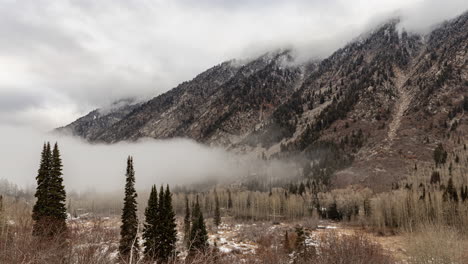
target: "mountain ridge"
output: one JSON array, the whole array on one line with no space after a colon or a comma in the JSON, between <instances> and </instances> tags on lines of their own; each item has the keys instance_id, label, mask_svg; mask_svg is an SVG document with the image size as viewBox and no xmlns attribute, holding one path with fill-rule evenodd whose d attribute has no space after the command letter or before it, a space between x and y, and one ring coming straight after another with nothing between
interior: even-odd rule
<instances>
[{"instance_id":1,"label":"mountain ridge","mask_svg":"<svg viewBox=\"0 0 468 264\"><path fill-rule=\"evenodd\" d=\"M407 33L398 29L398 20L392 20L375 30L367 36L347 45L321 61L311 61L301 64L295 64L290 49L268 53L245 63L230 61L219 64L200 74L190 81L182 83L175 88L135 107L122 108L108 118L104 115L100 126L78 121L60 129L85 138L92 142L103 142L112 143L124 140L136 140L143 137L159 138L187 137L206 144L222 146L233 151L252 152L271 158L286 158L302 153L306 158L304 164L304 177L332 177L335 185L361 184L373 185L377 188L386 188L399 179L409 174L417 162L430 167L432 149L439 143L443 143L448 150L455 145L452 137L465 138L468 127L462 104L468 99L468 71L466 66L468 45L468 12L442 24L425 36ZM334 160L331 172L324 172L331 162L326 157L317 157L315 150L325 148Z\"/></svg>"}]
</instances>

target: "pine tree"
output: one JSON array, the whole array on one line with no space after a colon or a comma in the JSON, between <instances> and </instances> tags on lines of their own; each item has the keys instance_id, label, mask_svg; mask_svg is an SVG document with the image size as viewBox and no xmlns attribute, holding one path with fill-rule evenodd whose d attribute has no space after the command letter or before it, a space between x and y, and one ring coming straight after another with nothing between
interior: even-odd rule
<instances>
[{"instance_id":1,"label":"pine tree","mask_svg":"<svg viewBox=\"0 0 468 264\"><path fill-rule=\"evenodd\" d=\"M196 201L192 214L193 219L192 226L190 236L190 242L189 240L190 245L189 250L191 254L195 253L199 251L203 252L207 249L208 245L208 237L204 220L203 215L201 211L198 199L198 195Z\"/></svg>"},{"instance_id":2,"label":"pine tree","mask_svg":"<svg viewBox=\"0 0 468 264\"><path fill-rule=\"evenodd\" d=\"M161 251L159 257L160 261L166 262L175 255L176 244L177 238L177 233L175 219L175 214L172 205L172 195L170 191L168 184L164 193L163 203L163 207L161 209L161 237L160 244L161 242Z\"/></svg>"},{"instance_id":3,"label":"pine tree","mask_svg":"<svg viewBox=\"0 0 468 264\"><path fill-rule=\"evenodd\" d=\"M337 204L335 200L327 209L327 218L334 220L342 220L342 214L338 211L337 206Z\"/></svg>"},{"instance_id":4,"label":"pine tree","mask_svg":"<svg viewBox=\"0 0 468 264\"><path fill-rule=\"evenodd\" d=\"M184 244L188 246L189 239L190 235L191 223L191 217L189 205L189 201L187 195L185 198L185 208L184 227Z\"/></svg>"},{"instance_id":5,"label":"pine tree","mask_svg":"<svg viewBox=\"0 0 468 264\"><path fill-rule=\"evenodd\" d=\"M447 159L447 153L444 149L442 144L440 142L437 147L435 149L433 153L433 157L437 168L440 164L445 164Z\"/></svg>"},{"instance_id":6,"label":"pine tree","mask_svg":"<svg viewBox=\"0 0 468 264\"><path fill-rule=\"evenodd\" d=\"M145 221L143 233L143 237L145 241L143 246L145 247L144 252L145 258L149 260L155 260L157 256L156 253L156 246L159 241L158 227L159 221L159 213L157 187L154 185L151 190L150 196L148 202L147 208L145 210Z\"/></svg>"},{"instance_id":7,"label":"pine tree","mask_svg":"<svg viewBox=\"0 0 468 264\"><path fill-rule=\"evenodd\" d=\"M462 200L464 203L467 199L468 201L468 186L465 186L464 189L462 185L461 187L462 192Z\"/></svg>"},{"instance_id":8,"label":"pine tree","mask_svg":"<svg viewBox=\"0 0 468 264\"><path fill-rule=\"evenodd\" d=\"M37 185L35 196L37 200L33 208L32 217L34 221L33 231L33 235L40 236L45 234L45 230L47 226L47 222L46 217L48 214L48 185L51 163L51 152L49 143L44 143L43 148L41 155L40 168L39 166L37 177L36 175Z\"/></svg>"},{"instance_id":9,"label":"pine tree","mask_svg":"<svg viewBox=\"0 0 468 264\"><path fill-rule=\"evenodd\" d=\"M306 236L303 228L298 226L295 230L296 232L296 236L295 247L297 252L302 254L306 247L305 242Z\"/></svg>"},{"instance_id":10,"label":"pine tree","mask_svg":"<svg viewBox=\"0 0 468 264\"><path fill-rule=\"evenodd\" d=\"M54 224L50 225L53 229L51 231L54 235L66 231L66 220L67 216L66 203L66 194L65 189L63 185L62 170L63 165L61 160L59 148L57 143L55 143L52 153L51 162L49 187L48 194L48 198L50 210L50 215Z\"/></svg>"},{"instance_id":11,"label":"pine tree","mask_svg":"<svg viewBox=\"0 0 468 264\"><path fill-rule=\"evenodd\" d=\"M63 185L62 170L62 163L57 142L54 146L53 152L51 149L50 144L48 141L42 148L40 167L36 178L37 182L37 187L35 196L37 200L33 208L33 212L32 217L34 221L33 231L33 235L40 236L51 236L61 234L66 231L66 220L67 216L65 202L66 204L66 193Z\"/></svg>"},{"instance_id":12,"label":"pine tree","mask_svg":"<svg viewBox=\"0 0 468 264\"><path fill-rule=\"evenodd\" d=\"M458 196L455 186L454 188L454 184L452 178L449 178L449 179L445 193L444 194L446 200L447 196L451 201L458 202Z\"/></svg>"},{"instance_id":13,"label":"pine tree","mask_svg":"<svg viewBox=\"0 0 468 264\"><path fill-rule=\"evenodd\" d=\"M298 194L302 196L305 192L305 187L304 183L301 182L301 183L298 190Z\"/></svg>"},{"instance_id":14,"label":"pine tree","mask_svg":"<svg viewBox=\"0 0 468 264\"><path fill-rule=\"evenodd\" d=\"M120 232L121 236L119 248L119 252L123 258L127 260L131 256L135 256L134 253L138 251L139 245L137 234L138 230L137 208L137 204L136 200L137 194L134 187L135 181L135 173L133 167L133 160L131 156L129 156L127 162L126 181L125 190L124 207L123 207L121 220L122 220L121 230Z\"/></svg>"},{"instance_id":15,"label":"pine tree","mask_svg":"<svg viewBox=\"0 0 468 264\"><path fill-rule=\"evenodd\" d=\"M221 215L220 211L219 200L216 190L214 190L215 206L214 219L214 223L217 228L221 223Z\"/></svg>"},{"instance_id":16,"label":"pine tree","mask_svg":"<svg viewBox=\"0 0 468 264\"><path fill-rule=\"evenodd\" d=\"M158 201L158 222L155 228L156 228L157 238L155 246L155 255L158 260L159 260L163 257L164 245L164 238L165 240L164 231L164 224L165 226L164 217L165 213L166 215L165 206L165 201L164 189L162 185L160 187Z\"/></svg>"},{"instance_id":17,"label":"pine tree","mask_svg":"<svg viewBox=\"0 0 468 264\"><path fill-rule=\"evenodd\" d=\"M296 230L296 236L295 247L296 251L295 258L293 262L294 263L309 263L305 260L308 260L311 252L308 252L308 248L306 244L306 235L304 231L303 227L297 226L295 232Z\"/></svg>"}]
</instances>

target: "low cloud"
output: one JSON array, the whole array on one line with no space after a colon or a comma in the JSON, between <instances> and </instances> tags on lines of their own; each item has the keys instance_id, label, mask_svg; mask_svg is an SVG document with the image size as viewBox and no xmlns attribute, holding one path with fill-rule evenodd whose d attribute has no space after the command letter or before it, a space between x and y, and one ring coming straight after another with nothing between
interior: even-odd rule
<instances>
[{"instance_id":1,"label":"low cloud","mask_svg":"<svg viewBox=\"0 0 468 264\"><path fill-rule=\"evenodd\" d=\"M188 80L209 67L232 58L248 58L273 49L288 47L295 48L300 59L324 57L386 18L398 15L402 17L402 26L409 30L424 32L428 30L429 26L459 14L468 9L468 2L460 0L438 1L434 0L416 1L396 0L373 1L278 0L226 1L205 0L197 1L185 0L163 1L131 0L103 1L85 0L71 1L33 0L21 1L6 0L0 2L0 34L5 37L0 40L0 93L2 97L0 123L31 125L47 130L70 122L94 108L109 104L123 98L149 98L176 86L180 82Z\"/></svg>"},{"instance_id":2,"label":"low cloud","mask_svg":"<svg viewBox=\"0 0 468 264\"><path fill-rule=\"evenodd\" d=\"M468 2L463 0L452 0L448 1L430 0L425 0L410 6L409 7L398 12L401 18L401 22L399 26L410 32L414 32L422 34L427 34L437 25L447 20L451 19L468 11Z\"/></svg>"},{"instance_id":3,"label":"low cloud","mask_svg":"<svg viewBox=\"0 0 468 264\"><path fill-rule=\"evenodd\" d=\"M121 190L125 183L126 160L129 155L133 156L136 175L136 187L141 190L146 190L153 184L165 184L185 186L206 182L217 183L229 183L238 182L243 178L253 175L266 173L273 178L286 178L293 175L291 168L294 164L276 161L266 162L252 155L237 155L226 151L220 148L214 148L199 144L191 140L183 139L162 140L144 139L138 142L130 143L124 142L111 145L103 144L91 144L74 137L45 134L29 129L12 126L0 126L2 133L0 140L0 159L4 173L0 177L23 187L35 186L35 179L39 165L40 155L44 141L58 142L61 151L64 167L64 182L68 191L73 190L77 191L92 190L102 192Z\"/></svg>"}]
</instances>

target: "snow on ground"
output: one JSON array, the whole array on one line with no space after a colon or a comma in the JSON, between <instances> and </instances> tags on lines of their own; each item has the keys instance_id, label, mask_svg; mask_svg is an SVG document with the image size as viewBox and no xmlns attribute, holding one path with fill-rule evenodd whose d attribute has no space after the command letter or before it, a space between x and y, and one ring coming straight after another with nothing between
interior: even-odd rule
<instances>
[{"instance_id":1,"label":"snow on ground","mask_svg":"<svg viewBox=\"0 0 468 264\"><path fill-rule=\"evenodd\" d=\"M223 223L219 226L217 231L209 235L209 241L210 245L214 245L216 243L220 252L225 253L229 253L233 252L243 254L254 254L258 246L252 241L245 239L241 239L238 235L242 230L246 226L242 224L238 224L232 225Z\"/></svg>"},{"instance_id":2,"label":"snow on ground","mask_svg":"<svg viewBox=\"0 0 468 264\"><path fill-rule=\"evenodd\" d=\"M272 224L267 222L258 222L256 223L223 223L209 234L209 244L217 246L220 252L225 253L235 253L243 255L250 254L254 254L258 248L257 240L261 236L272 235L282 237L286 230L289 232L294 232L295 224L291 223ZM327 222L320 222L320 225L315 228L306 230L306 238L305 243L309 246L318 246L320 239L320 233L332 230L339 228L338 227Z\"/></svg>"},{"instance_id":3,"label":"snow on ground","mask_svg":"<svg viewBox=\"0 0 468 264\"><path fill-rule=\"evenodd\" d=\"M226 221L218 227L210 226L208 235L209 239L209 244L217 247L220 253L229 254L234 254L239 261L257 253L260 247L264 246L265 240L273 242L271 247L281 245L285 232L294 233L296 226L304 226L306 235L305 243L309 246L319 246L321 235L327 232L332 232L340 226L331 222L325 221L319 221L318 225L312 224L305 224L302 222L279 223L263 222L248 222L242 223ZM69 217L68 222L69 226L79 234L86 233L93 233L97 230L103 234L107 232L116 233L120 225L119 218L93 218L85 214L83 214L75 218ZM116 259L118 255L117 247L118 249L118 241L106 241L107 238L99 238L99 236L90 241L86 241L80 245L76 245L76 249L94 247L96 247L102 255L109 254L110 259ZM183 242L183 232L182 228L183 224L180 220L178 223L178 237L177 248L179 252L179 256L182 260L187 255L186 248Z\"/></svg>"}]
</instances>

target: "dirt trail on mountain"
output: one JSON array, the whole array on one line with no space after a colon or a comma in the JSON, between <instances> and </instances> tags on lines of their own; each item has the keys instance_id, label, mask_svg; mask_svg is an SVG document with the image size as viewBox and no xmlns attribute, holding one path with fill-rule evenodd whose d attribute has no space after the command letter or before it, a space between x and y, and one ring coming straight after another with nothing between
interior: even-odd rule
<instances>
[{"instance_id":1,"label":"dirt trail on mountain","mask_svg":"<svg viewBox=\"0 0 468 264\"><path fill-rule=\"evenodd\" d=\"M397 68L395 71L396 80L395 81L396 89L398 93L398 98L396 104L396 109L393 114L391 123L389 124L389 128L388 132L387 141L385 148L388 149L392 146L393 142L397 136L397 132L400 127L402 118L403 118L405 112L408 108L412 100L412 98L408 91L405 89L404 85L410 75L405 74L403 71Z\"/></svg>"}]
</instances>

